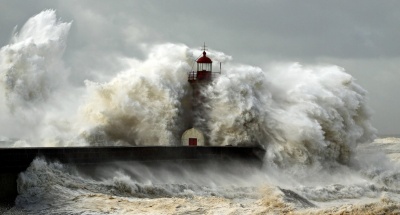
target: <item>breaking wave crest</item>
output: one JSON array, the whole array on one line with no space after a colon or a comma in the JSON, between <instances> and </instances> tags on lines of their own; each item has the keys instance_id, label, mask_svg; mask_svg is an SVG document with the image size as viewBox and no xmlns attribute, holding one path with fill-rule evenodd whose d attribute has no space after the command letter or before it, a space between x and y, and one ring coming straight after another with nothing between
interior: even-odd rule
<instances>
[{"instance_id":1,"label":"breaking wave crest","mask_svg":"<svg viewBox=\"0 0 400 215\"><path fill-rule=\"evenodd\" d=\"M71 24L58 21L53 10L47 10L29 19L19 32L14 34L9 45L2 47L0 53L1 65L0 63L1 83L11 111L15 111L15 109L21 108L25 110L29 108L34 104L42 103L48 100L54 90L58 87L66 82L67 72L63 65L62 56L66 47L66 40Z\"/></svg>"},{"instance_id":2,"label":"breaking wave crest","mask_svg":"<svg viewBox=\"0 0 400 215\"><path fill-rule=\"evenodd\" d=\"M188 125L185 121L185 108L184 104L189 88L187 81L186 72L190 69L189 62L190 56L189 49L184 45L165 44L167 45L157 46L152 49L147 59L143 62L138 63L134 67L120 73L108 83L102 83L86 82L87 90L87 103L81 107L81 114L92 128L82 133L93 144L108 144L112 142L128 145L174 145L179 144L180 134L185 130Z\"/></svg>"},{"instance_id":3,"label":"breaking wave crest","mask_svg":"<svg viewBox=\"0 0 400 215\"><path fill-rule=\"evenodd\" d=\"M73 109L74 104L69 99L73 96L76 103L76 97L68 93L74 91L69 85L67 80L69 72L64 65L63 56L66 45L67 37L72 23L66 23L58 20L54 10L46 10L31 18L23 25L21 29L12 36L10 43L0 49L0 105L1 135L15 139L14 146L26 146L39 145L43 146L66 145L68 126L65 125L64 118L71 118L69 111Z\"/></svg>"},{"instance_id":4,"label":"breaking wave crest","mask_svg":"<svg viewBox=\"0 0 400 215\"><path fill-rule=\"evenodd\" d=\"M371 142L375 131L369 122L370 116L370 111L366 103L366 91L354 82L353 78L342 69L336 66L305 66L296 63L275 67L266 70L248 66L239 66L229 67L225 73L207 90L210 98L210 114L211 140L215 144L235 145L239 143L261 143L268 148L268 159L282 166L295 162L308 165L318 163L333 163L345 164L349 162L352 150L360 143Z\"/></svg>"}]
</instances>

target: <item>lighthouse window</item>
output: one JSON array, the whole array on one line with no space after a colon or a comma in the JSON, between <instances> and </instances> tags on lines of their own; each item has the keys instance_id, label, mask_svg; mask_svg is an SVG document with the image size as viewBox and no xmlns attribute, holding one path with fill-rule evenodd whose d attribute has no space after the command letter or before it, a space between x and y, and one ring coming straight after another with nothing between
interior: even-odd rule
<instances>
[{"instance_id":1,"label":"lighthouse window","mask_svg":"<svg viewBox=\"0 0 400 215\"><path fill-rule=\"evenodd\" d=\"M205 65L205 70L207 71L211 71L211 65L212 64L208 63L206 64Z\"/></svg>"},{"instance_id":2,"label":"lighthouse window","mask_svg":"<svg viewBox=\"0 0 400 215\"><path fill-rule=\"evenodd\" d=\"M211 64L209 63L199 63L198 66L198 71L203 71L203 70L207 71L211 71Z\"/></svg>"}]
</instances>

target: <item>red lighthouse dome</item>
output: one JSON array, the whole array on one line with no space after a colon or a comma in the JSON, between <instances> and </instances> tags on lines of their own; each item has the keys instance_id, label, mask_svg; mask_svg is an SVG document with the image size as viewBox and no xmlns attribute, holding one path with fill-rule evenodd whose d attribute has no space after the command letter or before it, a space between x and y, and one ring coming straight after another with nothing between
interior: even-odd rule
<instances>
[{"instance_id":1,"label":"red lighthouse dome","mask_svg":"<svg viewBox=\"0 0 400 215\"><path fill-rule=\"evenodd\" d=\"M212 60L206 56L206 52L204 50L203 52L203 56L198 59L197 62L198 63L212 63Z\"/></svg>"}]
</instances>

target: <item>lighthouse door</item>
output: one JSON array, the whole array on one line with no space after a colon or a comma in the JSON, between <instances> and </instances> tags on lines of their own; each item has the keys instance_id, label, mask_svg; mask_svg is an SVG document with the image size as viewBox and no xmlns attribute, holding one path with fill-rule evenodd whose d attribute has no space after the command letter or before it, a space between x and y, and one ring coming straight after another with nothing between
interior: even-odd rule
<instances>
[{"instance_id":1,"label":"lighthouse door","mask_svg":"<svg viewBox=\"0 0 400 215\"><path fill-rule=\"evenodd\" d=\"M197 138L189 138L189 146L197 146Z\"/></svg>"}]
</instances>

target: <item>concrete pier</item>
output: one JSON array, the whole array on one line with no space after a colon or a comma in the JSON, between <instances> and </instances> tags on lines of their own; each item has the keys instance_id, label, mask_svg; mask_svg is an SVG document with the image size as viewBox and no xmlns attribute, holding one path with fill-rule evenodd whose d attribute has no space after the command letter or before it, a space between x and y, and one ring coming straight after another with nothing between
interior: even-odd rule
<instances>
[{"instance_id":1,"label":"concrete pier","mask_svg":"<svg viewBox=\"0 0 400 215\"><path fill-rule=\"evenodd\" d=\"M127 161L135 161L149 163L153 162L176 161L183 161L187 164L205 161L210 161L225 162L231 160L235 160L252 165L261 166L265 150L258 147L234 147L228 146L218 147L200 146L196 147L180 146L155 146L119 147L111 146L109 147L63 147L21 148L0 148L0 202L7 203L13 203L17 194L17 184L16 180L19 173L26 170L26 169L36 157L42 157L49 161L56 161L67 164L73 164L78 167L81 166L99 165L116 162Z\"/></svg>"}]
</instances>

